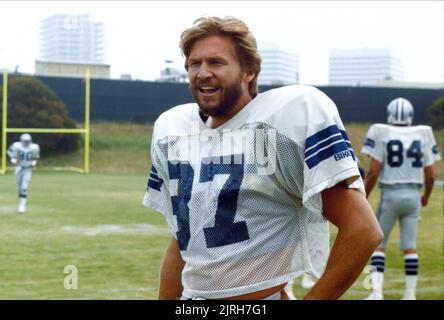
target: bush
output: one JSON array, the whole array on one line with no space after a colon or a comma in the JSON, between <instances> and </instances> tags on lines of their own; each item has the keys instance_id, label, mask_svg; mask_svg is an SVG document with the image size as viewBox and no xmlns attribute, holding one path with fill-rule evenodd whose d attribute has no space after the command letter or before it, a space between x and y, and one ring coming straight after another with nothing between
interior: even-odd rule
<instances>
[{"instance_id":1,"label":"bush","mask_svg":"<svg viewBox=\"0 0 444 320\"><path fill-rule=\"evenodd\" d=\"M444 95L442 95L436 99L432 104L427 111L431 126L436 129L439 129L444 128Z\"/></svg>"},{"instance_id":2,"label":"bush","mask_svg":"<svg viewBox=\"0 0 444 320\"><path fill-rule=\"evenodd\" d=\"M58 98L54 92L50 89L40 80L34 77L20 76L10 76L8 86L8 128L76 128L75 123L69 117L64 103ZM42 156L49 154L58 154L71 152L77 150L79 145L80 135L76 134L43 134L31 134L34 141L40 145ZM21 133L8 133L8 146L13 142L18 140ZM0 101L2 101L2 93L0 88ZM1 130L2 123L0 123Z\"/></svg>"}]
</instances>

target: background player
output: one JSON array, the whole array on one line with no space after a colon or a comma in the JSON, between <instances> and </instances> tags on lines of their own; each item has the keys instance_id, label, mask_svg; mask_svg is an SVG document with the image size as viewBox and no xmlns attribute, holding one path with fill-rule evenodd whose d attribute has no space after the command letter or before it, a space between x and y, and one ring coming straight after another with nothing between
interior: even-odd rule
<instances>
[{"instance_id":1,"label":"background player","mask_svg":"<svg viewBox=\"0 0 444 320\"><path fill-rule=\"evenodd\" d=\"M39 157L40 149L38 144L32 143L32 137L26 133L20 136L20 141L14 142L9 148L7 152L10 158L12 164L16 165L15 172L17 189L19 200L18 212L22 213L26 212L28 189L32 176L32 168L36 167L37 160Z\"/></svg>"},{"instance_id":2,"label":"background player","mask_svg":"<svg viewBox=\"0 0 444 320\"><path fill-rule=\"evenodd\" d=\"M416 238L417 226L421 205L426 206L433 188L434 180L433 163L441 158L440 157L431 127L423 125L412 126L413 114L413 106L406 98L396 98L387 105L388 124L375 124L370 127L361 152L371 157L370 168L365 181L366 192L368 197L373 189L379 177L381 194L377 217L384 234L384 239L372 256L371 261L373 268L372 278L373 284L373 291L367 299L378 300L383 299L383 285L385 262L385 255L384 250L391 231L395 223L399 218L400 226L400 246L405 255L405 293L403 299L409 300L416 299L415 295L418 270L418 257L416 249ZM420 193L420 188L425 183L423 196Z\"/></svg>"}]
</instances>

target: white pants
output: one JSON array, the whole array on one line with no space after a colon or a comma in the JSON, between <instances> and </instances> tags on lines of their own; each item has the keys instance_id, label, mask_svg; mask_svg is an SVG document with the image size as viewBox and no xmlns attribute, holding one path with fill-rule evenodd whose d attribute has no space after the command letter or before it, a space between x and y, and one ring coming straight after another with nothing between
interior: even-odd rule
<instances>
[{"instance_id":1,"label":"white pants","mask_svg":"<svg viewBox=\"0 0 444 320\"><path fill-rule=\"evenodd\" d=\"M15 168L16 184L17 190L19 198L27 198L28 191L28 187L32 177L32 168L30 167L24 167L18 166Z\"/></svg>"}]
</instances>

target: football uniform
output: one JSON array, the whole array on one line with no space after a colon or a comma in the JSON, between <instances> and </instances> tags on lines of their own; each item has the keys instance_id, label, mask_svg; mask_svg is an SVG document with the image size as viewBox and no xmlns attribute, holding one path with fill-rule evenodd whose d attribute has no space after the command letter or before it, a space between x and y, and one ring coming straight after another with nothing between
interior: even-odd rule
<instances>
[{"instance_id":1,"label":"football uniform","mask_svg":"<svg viewBox=\"0 0 444 320\"><path fill-rule=\"evenodd\" d=\"M413 126L395 126L384 124L374 124L369 129L361 152L370 156L383 164L382 171L380 177L380 184L384 185L403 184L413 184L422 185L424 178L423 170L425 166L429 166L441 159L439 154L437 145L431 127L423 125Z\"/></svg>"},{"instance_id":2,"label":"football uniform","mask_svg":"<svg viewBox=\"0 0 444 320\"><path fill-rule=\"evenodd\" d=\"M144 205L162 213L166 218L173 235L177 239L185 265L182 273L183 297L215 299L247 294L285 283L297 276L306 273L319 277L323 272L329 252L329 231L327 221L323 218L320 192L345 180L351 188L356 188L365 193L353 151L335 105L326 95L313 87L296 85L274 89L258 95L230 120L214 129L201 119L198 105L194 103L177 106L163 113L155 123L151 146L152 169L147 184Z\"/></svg>"},{"instance_id":3,"label":"football uniform","mask_svg":"<svg viewBox=\"0 0 444 320\"><path fill-rule=\"evenodd\" d=\"M361 152L382 163L382 169L380 175L381 198L377 212L377 216L381 227L384 233L384 239L380 246L384 248L391 230L397 219L400 219L401 235L400 245L402 250L416 249L416 228L421 206L421 199L420 188L424 181L424 167L429 166L440 159L438 148L431 127L422 125L414 126L396 126L384 124L374 124L369 129Z\"/></svg>"},{"instance_id":4,"label":"football uniform","mask_svg":"<svg viewBox=\"0 0 444 320\"><path fill-rule=\"evenodd\" d=\"M27 147L20 142L14 142L9 148L7 153L10 157L16 164L15 172L17 189L20 198L27 198L27 193L28 187L32 177L32 166L35 166L36 162L39 157L40 149L38 145L34 143L30 143Z\"/></svg>"}]
</instances>

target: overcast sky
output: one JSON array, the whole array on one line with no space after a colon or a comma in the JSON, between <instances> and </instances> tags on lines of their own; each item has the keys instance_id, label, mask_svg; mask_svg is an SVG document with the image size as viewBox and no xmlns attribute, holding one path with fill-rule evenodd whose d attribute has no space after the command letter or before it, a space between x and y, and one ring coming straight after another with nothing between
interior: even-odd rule
<instances>
[{"instance_id":1,"label":"overcast sky","mask_svg":"<svg viewBox=\"0 0 444 320\"><path fill-rule=\"evenodd\" d=\"M103 22L105 27L105 62L111 65L111 76L118 79L122 73L132 74L133 78L152 80L158 77L166 59L173 59L175 66L182 68L183 59L178 48L180 33L202 15L234 16L246 21L259 43L274 42L287 49L299 54L300 68L300 82L308 84L328 84L328 55L331 48L391 48L400 52L404 58L405 81L443 82L444 38L444 6L442 1L255 1L61 1L0 1L0 67L12 70L18 65L19 71L34 73L34 61L38 54L38 35L39 21L51 15L59 13L74 14L89 14L94 21Z\"/></svg>"}]
</instances>

